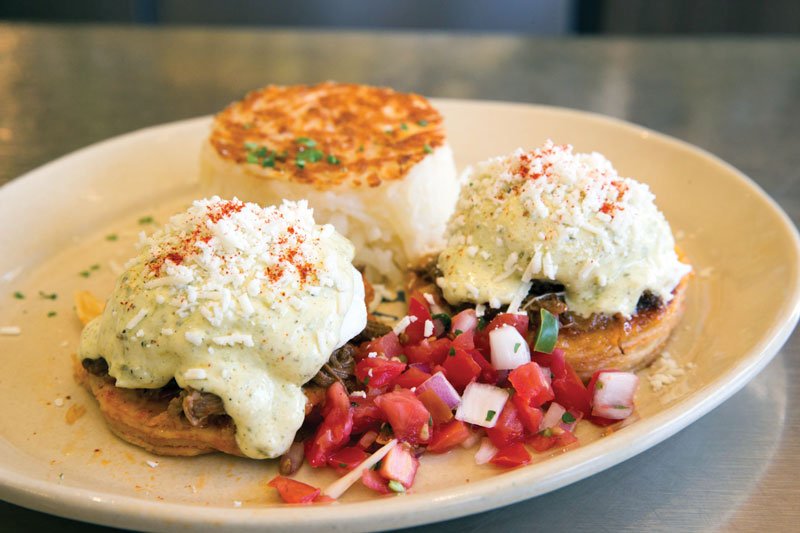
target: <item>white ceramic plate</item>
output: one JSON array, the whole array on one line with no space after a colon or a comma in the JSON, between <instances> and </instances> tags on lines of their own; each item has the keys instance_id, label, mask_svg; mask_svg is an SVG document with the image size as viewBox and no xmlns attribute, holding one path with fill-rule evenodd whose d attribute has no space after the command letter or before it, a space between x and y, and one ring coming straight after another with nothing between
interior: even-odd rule
<instances>
[{"instance_id":1,"label":"white ceramic plate","mask_svg":"<svg viewBox=\"0 0 800 533\"><path fill-rule=\"evenodd\" d=\"M355 530L407 526L479 512L542 494L604 470L664 440L714 408L755 376L772 358L794 328L798 317L798 236L792 223L755 184L724 162L692 146L636 126L600 116L560 109L500 103L439 100L459 167L521 146L534 148L548 138L573 144L578 151L601 151L613 161L621 174L649 183L698 275L691 282L686 316L667 348L688 374L656 395L648 385L648 371L643 371L638 401L640 420L606 437L587 425L578 430L582 446L563 454L538 457L532 465L510 471L474 465L472 450L424 456L413 494L380 498L358 485L338 504L300 507L280 505L266 483L275 474L275 464L218 455L190 458L157 458L115 439L104 426L92 399L71 380L71 359L81 329L70 303L73 291L87 288L104 297L113 285L112 265L129 257L136 232L152 227L138 224L139 217L150 214L161 220L196 196L197 151L210 123L208 117L146 129L89 147L33 171L0 189L0 326L21 326L21 336L0 336L0 404L8 406L0 422L0 498L53 514L121 527L143 529L176 528L244 530L297 527L306 530ZM298 477L321 487L333 479L333 474L302 469ZM38 296L39 291L58 293L56 301ZM16 290L25 294L24 300L11 297Z\"/></svg>"}]
</instances>

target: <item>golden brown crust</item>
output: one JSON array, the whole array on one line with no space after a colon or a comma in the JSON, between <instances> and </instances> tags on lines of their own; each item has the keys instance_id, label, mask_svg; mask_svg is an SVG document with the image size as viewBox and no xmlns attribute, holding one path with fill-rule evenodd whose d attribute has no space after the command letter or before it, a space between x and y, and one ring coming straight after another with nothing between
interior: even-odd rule
<instances>
[{"instance_id":1,"label":"golden brown crust","mask_svg":"<svg viewBox=\"0 0 800 533\"><path fill-rule=\"evenodd\" d=\"M209 142L216 156L226 163L239 165L248 174L266 179L300 182L324 189L342 185L353 187L378 187L382 182L400 179L435 148L445 145L445 137L441 115L425 98L417 94L396 92L388 88L330 82L315 85L270 86L250 92L243 100L233 103L215 117ZM317 162L308 162L302 167L297 164L297 155L312 148L323 154ZM312 147L297 141L304 138L313 140L316 144Z\"/></svg>"},{"instance_id":2,"label":"golden brown crust","mask_svg":"<svg viewBox=\"0 0 800 533\"><path fill-rule=\"evenodd\" d=\"M589 379L594 372L601 369L614 369L626 371L633 371L646 367L656 358L683 315L689 275L686 275L673 292L673 297L668 304L640 312L629 319L620 316L610 317L593 316L586 319L579 319L570 327L562 328L559 334L557 347L563 349L567 360L583 380Z\"/></svg>"},{"instance_id":3,"label":"golden brown crust","mask_svg":"<svg viewBox=\"0 0 800 533\"><path fill-rule=\"evenodd\" d=\"M170 456L193 456L216 452L221 452L244 457L235 440L235 425L228 417L221 417L205 427L193 426L185 417L169 408L170 398L158 398L153 395L143 394L142 389L128 389L116 387L112 378L97 376L87 372L76 358L74 365L75 380L83 386L96 398L101 412L110 430L121 439L155 454ZM325 389L314 386L303 387L306 398L306 416L316 406L324 401Z\"/></svg>"}]
</instances>

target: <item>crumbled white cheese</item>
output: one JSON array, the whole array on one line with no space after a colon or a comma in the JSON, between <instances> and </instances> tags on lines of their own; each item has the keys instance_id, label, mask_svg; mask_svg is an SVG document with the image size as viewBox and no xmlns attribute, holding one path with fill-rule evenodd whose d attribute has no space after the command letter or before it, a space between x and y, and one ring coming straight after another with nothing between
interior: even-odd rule
<instances>
[{"instance_id":1,"label":"crumbled white cheese","mask_svg":"<svg viewBox=\"0 0 800 533\"><path fill-rule=\"evenodd\" d=\"M186 332L184 336L187 341L195 346L199 346L203 343L205 335L202 331L195 330L191 330Z\"/></svg>"},{"instance_id":2,"label":"crumbled white cheese","mask_svg":"<svg viewBox=\"0 0 800 533\"><path fill-rule=\"evenodd\" d=\"M65 404L64 399L59 397L54 400L53 403L56 407L61 407Z\"/></svg>"},{"instance_id":3,"label":"crumbled white cheese","mask_svg":"<svg viewBox=\"0 0 800 533\"><path fill-rule=\"evenodd\" d=\"M212 341L216 344L222 346L233 346L237 344L242 344L247 347L254 347L254 342L251 334L244 334L234 333L229 335L212 337Z\"/></svg>"},{"instance_id":4,"label":"crumbled white cheese","mask_svg":"<svg viewBox=\"0 0 800 533\"><path fill-rule=\"evenodd\" d=\"M406 315L394 326L393 330L395 334L399 335L405 331L408 326L417 320L417 316L412 316Z\"/></svg>"},{"instance_id":5,"label":"crumbled white cheese","mask_svg":"<svg viewBox=\"0 0 800 533\"><path fill-rule=\"evenodd\" d=\"M150 468L155 468L159 466L159 461L147 460L146 463Z\"/></svg>"},{"instance_id":6,"label":"crumbled white cheese","mask_svg":"<svg viewBox=\"0 0 800 533\"><path fill-rule=\"evenodd\" d=\"M7 336L16 336L21 334L21 328L18 326L4 326L0 328L0 335Z\"/></svg>"},{"instance_id":7,"label":"crumbled white cheese","mask_svg":"<svg viewBox=\"0 0 800 533\"><path fill-rule=\"evenodd\" d=\"M426 320L424 324L424 328L423 335L425 338L430 337L433 333L434 329L434 325L432 321L430 320Z\"/></svg>"}]
</instances>

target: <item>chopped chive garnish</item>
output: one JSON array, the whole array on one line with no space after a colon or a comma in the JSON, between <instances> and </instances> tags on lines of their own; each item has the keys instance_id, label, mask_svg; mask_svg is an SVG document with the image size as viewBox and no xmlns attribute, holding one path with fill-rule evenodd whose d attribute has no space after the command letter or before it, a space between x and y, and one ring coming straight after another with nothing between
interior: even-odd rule
<instances>
[{"instance_id":1,"label":"chopped chive garnish","mask_svg":"<svg viewBox=\"0 0 800 533\"><path fill-rule=\"evenodd\" d=\"M47 317L53 317L57 315L57 312L55 311L50 311L47 313Z\"/></svg>"},{"instance_id":2,"label":"chopped chive garnish","mask_svg":"<svg viewBox=\"0 0 800 533\"><path fill-rule=\"evenodd\" d=\"M534 350L541 353L551 353L555 347L557 342L559 326L558 318L543 307L540 311L540 324L535 343Z\"/></svg>"},{"instance_id":3,"label":"chopped chive garnish","mask_svg":"<svg viewBox=\"0 0 800 533\"><path fill-rule=\"evenodd\" d=\"M257 143L253 142L245 142L244 144L244 148L249 151L252 151L257 149L259 145Z\"/></svg>"},{"instance_id":4,"label":"chopped chive garnish","mask_svg":"<svg viewBox=\"0 0 800 533\"><path fill-rule=\"evenodd\" d=\"M150 224L154 222L154 218L151 216L146 216L139 218L138 223L141 224Z\"/></svg>"},{"instance_id":5,"label":"chopped chive garnish","mask_svg":"<svg viewBox=\"0 0 800 533\"><path fill-rule=\"evenodd\" d=\"M246 154L246 162L249 164L254 164L258 163L258 158L255 153L251 152L250 152Z\"/></svg>"},{"instance_id":6,"label":"chopped chive garnish","mask_svg":"<svg viewBox=\"0 0 800 533\"><path fill-rule=\"evenodd\" d=\"M489 421L493 420L494 416L496 415L496 411L492 410L488 410L487 413L485 421Z\"/></svg>"},{"instance_id":7,"label":"chopped chive garnish","mask_svg":"<svg viewBox=\"0 0 800 533\"><path fill-rule=\"evenodd\" d=\"M46 292L39 290L39 294L41 298L53 300L57 299L57 293L44 293Z\"/></svg>"},{"instance_id":8,"label":"chopped chive garnish","mask_svg":"<svg viewBox=\"0 0 800 533\"><path fill-rule=\"evenodd\" d=\"M400 129L405 131L408 130L408 125L406 123L402 123L400 126Z\"/></svg>"},{"instance_id":9,"label":"chopped chive garnish","mask_svg":"<svg viewBox=\"0 0 800 533\"><path fill-rule=\"evenodd\" d=\"M418 121L417 120L417 124L422 127L424 127L428 125L428 121L423 119Z\"/></svg>"},{"instance_id":10,"label":"chopped chive garnish","mask_svg":"<svg viewBox=\"0 0 800 533\"><path fill-rule=\"evenodd\" d=\"M513 351L515 353L517 353L521 345L521 343L515 343Z\"/></svg>"},{"instance_id":11,"label":"chopped chive garnish","mask_svg":"<svg viewBox=\"0 0 800 533\"><path fill-rule=\"evenodd\" d=\"M16 291L13 293L13 297L17 299L24 299L25 297L25 296L22 292L18 291Z\"/></svg>"},{"instance_id":12,"label":"chopped chive garnish","mask_svg":"<svg viewBox=\"0 0 800 533\"><path fill-rule=\"evenodd\" d=\"M87 278L90 276L90 272L87 270L79 272L79 275L85 278Z\"/></svg>"},{"instance_id":13,"label":"chopped chive garnish","mask_svg":"<svg viewBox=\"0 0 800 533\"><path fill-rule=\"evenodd\" d=\"M405 491L405 487L399 482L394 480L390 480L387 486L392 492L399 493L404 493Z\"/></svg>"},{"instance_id":14,"label":"chopped chive garnish","mask_svg":"<svg viewBox=\"0 0 800 533\"><path fill-rule=\"evenodd\" d=\"M444 327L445 332L449 331L452 321L450 316L444 313L433 314L432 319L437 320L437 319L441 321Z\"/></svg>"},{"instance_id":15,"label":"chopped chive garnish","mask_svg":"<svg viewBox=\"0 0 800 533\"><path fill-rule=\"evenodd\" d=\"M450 356L454 356L455 354L455 349L451 346L449 350L449 354Z\"/></svg>"},{"instance_id":16,"label":"chopped chive garnish","mask_svg":"<svg viewBox=\"0 0 800 533\"><path fill-rule=\"evenodd\" d=\"M295 142L299 144L301 144L307 147L312 148L317 145L316 141L307 137L298 137Z\"/></svg>"},{"instance_id":17,"label":"chopped chive garnish","mask_svg":"<svg viewBox=\"0 0 800 533\"><path fill-rule=\"evenodd\" d=\"M425 144L423 148L423 149L425 153L429 154L433 153L433 150L429 144Z\"/></svg>"},{"instance_id":18,"label":"chopped chive garnish","mask_svg":"<svg viewBox=\"0 0 800 533\"><path fill-rule=\"evenodd\" d=\"M327 162L334 165L338 165L340 162L338 158L334 155L333 154L329 154L327 157Z\"/></svg>"},{"instance_id":19,"label":"chopped chive garnish","mask_svg":"<svg viewBox=\"0 0 800 533\"><path fill-rule=\"evenodd\" d=\"M116 241L118 240L118 236L119 235L111 233L113 234L109 234L104 238L108 241Z\"/></svg>"},{"instance_id":20,"label":"chopped chive garnish","mask_svg":"<svg viewBox=\"0 0 800 533\"><path fill-rule=\"evenodd\" d=\"M561 420L565 423L570 424L576 421L576 419L570 412L566 412L562 415Z\"/></svg>"}]
</instances>

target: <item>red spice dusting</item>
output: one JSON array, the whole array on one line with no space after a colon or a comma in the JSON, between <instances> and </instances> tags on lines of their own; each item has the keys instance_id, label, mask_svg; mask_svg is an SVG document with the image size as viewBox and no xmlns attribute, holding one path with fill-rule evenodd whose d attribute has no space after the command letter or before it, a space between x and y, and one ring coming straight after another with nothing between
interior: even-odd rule
<instances>
[{"instance_id":1,"label":"red spice dusting","mask_svg":"<svg viewBox=\"0 0 800 533\"><path fill-rule=\"evenodd\" d=\"M180 253L174 252L170 252L172 253L167 254L166 258L177 265L180 265L183 261L184 257Z\"/></svg>"},{"instance_id":2,"label":"red spice dusting","mask_svg":"<svg viewBox=\"0 0 800 533\"><path fill-rule=\"evenodd\" d=\"M211 222L216 223L222 219L227 218L234 213L240 212L244 207L244 203L237 200L226 201L214 204L208 206L208 217Z\"/></svg>"},{"instance_id":3,"label":"red spice dusting","mask_svg":"<svg viewBox=\"0 0 800 533\"><path fill-rule=\"evenodd\" d=\"M606 201L601 207L599 211L613 217L617 211L624 210L624 206L620 203L624 197L628 189L628 185L621 181L618 180L614 180L609 183L618 191L616 200L612 202Z\"/></svg>"}]
</instances>

